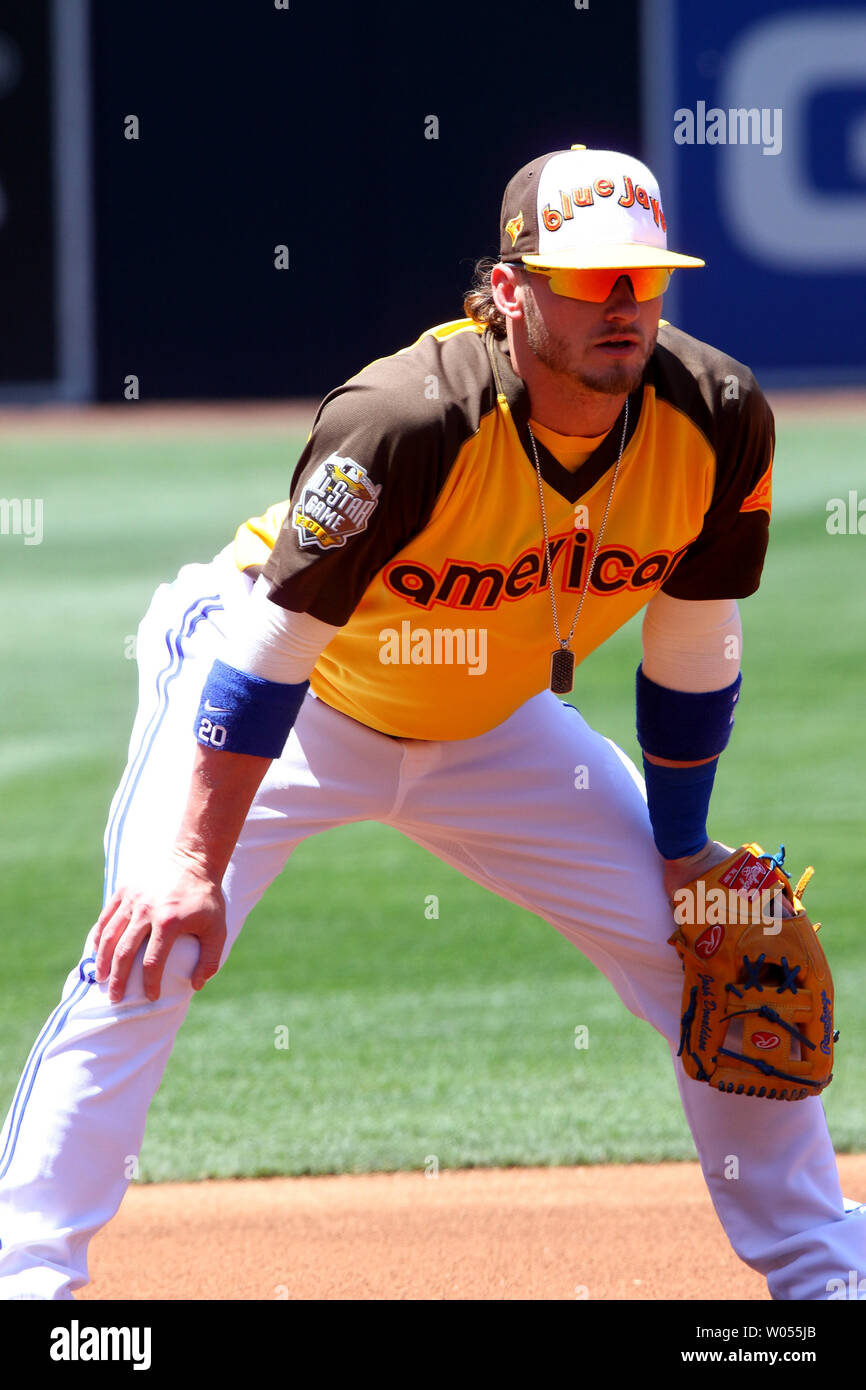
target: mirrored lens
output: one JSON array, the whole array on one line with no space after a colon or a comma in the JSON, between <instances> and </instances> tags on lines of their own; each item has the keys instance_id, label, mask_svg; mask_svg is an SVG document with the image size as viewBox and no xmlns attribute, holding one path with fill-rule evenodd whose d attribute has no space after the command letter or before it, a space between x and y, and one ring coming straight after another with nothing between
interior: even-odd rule
<instances>
[{"instance_id":1,"label":"mirrored lens","mask_svg":"<svg viewBox=\"0 0 866 1390\"><path fill-rule=\"evenodd\" d=\"M529 270L546 275L553 292L564 297L599 303L604 302L609 296L619 278L624 275L630 279L635 298L639 303L662 296L669 285L672 273L670 269L653 267L601 269L544 268L526 266Z\"/></svg>"}]
</instances>

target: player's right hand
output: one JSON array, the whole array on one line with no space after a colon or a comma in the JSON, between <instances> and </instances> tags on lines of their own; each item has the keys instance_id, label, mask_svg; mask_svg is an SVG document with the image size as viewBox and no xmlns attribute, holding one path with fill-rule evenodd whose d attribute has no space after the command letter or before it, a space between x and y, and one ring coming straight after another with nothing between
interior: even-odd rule
<instances>
[{"instance_id":1,"label":"player's right hand","mask_svg":"<svg viewBox=\"0 0 866 1390\"><path fill-rule=\"evenodd\" d=\"M181 935L193 935L200 940L200 955L190 983L197 991L217 972L226 936L225 903L220 886L196 861L174 851L156 882L146 888L120 887L106 903L95 925L96 982L108 981L110 1002L115 1003L123 999L132 965L143 943L147 942L143 960L143 984L146 997L152 1001L159 997L163 973L170 950Z\"/></svg>"}]
</instances>

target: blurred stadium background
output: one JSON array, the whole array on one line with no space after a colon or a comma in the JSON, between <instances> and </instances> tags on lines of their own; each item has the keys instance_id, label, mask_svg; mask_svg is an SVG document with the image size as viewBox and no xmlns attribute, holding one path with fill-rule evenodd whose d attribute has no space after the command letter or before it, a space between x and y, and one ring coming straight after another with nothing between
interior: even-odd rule
<instances>
[{"instance_id":1,"label":"blurred stadium background","mask_svg":"<svg viewBox=\"0 0 866 1390\"><path fill-rule=\"evenodd\" d=\"M576 142L637 152L659 174L674 246L706 257L707 270L673 280L665 316L753 366L778 412L776 511L764 585L745 605L745 693L714 797L714 835L786 843L792 867L818 866L809 894L836 971L842 1043L827 1107L838 1148L865 1149L862 893L866 544L857 522L866 487L866 18L862 7L739 0L714 8L674 0L502 3L231 3L227 0L0 0L0 270L5 330L0 337L0 689L1 1111L7 1107L27 1052L100 905L102 823L123 763L135 700L134 631L155 585L223 546L241 521L284 495L317 398L368 361L408 343L428 326L458 316L476 257L496 251L500 191L511 173L533 155ZM389 831L365 824L307 842L249 922L228 968L195 1003L154 1108L142 1158L142 1178L343 1170L462 1165L692 1157L663 1042L630 1018L586 963L543 924L485 894ZM588 717L634 755L632 693L640 633L632 623L580 670L575 698ZM781 147L675 143L677 110L781 110ZM42 504L39 540L16 528L13 501ZM827 531L831 499L846 501L846 533ZM589 1048L575 1048L577 1027L588 1027Z\"/></svg>"},{"instance_id":2,"label":"blurred stadium background","mask_svg":"<svg viewBox=\"0 0 866 1390\"><path fill-rule=\"evenodd\" d=\"M750 362L768 385L866 382L866 15L862 3L822 5L776 0L733 0L715 8L674 0L499 0L495 5L445 0L412 14L396 0L317 4L215 0L3 0L0 4L0 263L7 330L0 340L0 388L5 396L123 402L125 378L138 376L141 400L316 398L364 363L458 312L475 257L497 250L499 198L509 175L536 153L576 143L634 151L657 172L676 244L707 259L707 272L674 280L666 308L676 322ZM746 109L764 112L774 143L729 144L675 143L676 111L699 111ZM274 269L277 245L288 248L288 269Z\"/></svg>"}]
</instances>

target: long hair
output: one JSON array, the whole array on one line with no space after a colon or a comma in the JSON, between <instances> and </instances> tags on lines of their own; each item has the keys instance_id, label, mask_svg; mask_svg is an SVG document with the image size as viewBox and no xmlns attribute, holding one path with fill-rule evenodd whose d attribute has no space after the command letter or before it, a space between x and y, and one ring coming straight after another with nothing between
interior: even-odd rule
<instances>
[{"instance_id":1,"label":"long hair","mask_svg":"<svg viewBox=\"0 0 866 1390\"><path fill-rule=\"evenodd\" d=\"M472 283L464 298L464 314L475 322L489 328L496 338L504 339L506 335L506 326L505 317L494 303L490 280L492 270L499 262L496 258L486 257L477 261Z\"/></svg>"}]
</instances>

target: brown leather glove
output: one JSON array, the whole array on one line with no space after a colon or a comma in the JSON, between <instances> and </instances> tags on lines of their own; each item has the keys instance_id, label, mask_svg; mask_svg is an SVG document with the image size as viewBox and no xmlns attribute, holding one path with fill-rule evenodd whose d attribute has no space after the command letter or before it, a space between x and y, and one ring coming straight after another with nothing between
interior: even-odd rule
<instances>
[{"instance_id":1,"label":"brown leather glove","mask_svg":"<svg viewBox=\"0 0 866 1390\"><path fill-rule=\"evenodd\" d=\"M748 844L674 894L674 916L679 928L669 939L683 961L684 975L682 1026L679 1052L687 1075L730 1093L794 1101L820 1093L832 1078L834 1034L833 1016L834 990L829 966L816 934L821 923L812 924L799 899L813 870L806 870L794 890L782 869L784 846L776 856L767 855L758 844ZM783 915L782 897L789 903L792 915Z\"/></svg>"}]
</instances>

